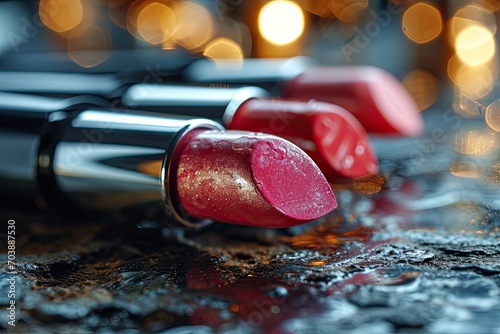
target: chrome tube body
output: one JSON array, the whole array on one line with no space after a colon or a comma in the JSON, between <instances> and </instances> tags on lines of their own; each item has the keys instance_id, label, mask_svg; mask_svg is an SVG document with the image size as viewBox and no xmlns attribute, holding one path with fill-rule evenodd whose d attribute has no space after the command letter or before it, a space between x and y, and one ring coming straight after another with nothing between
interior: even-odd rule
<instances>
[{"instance_id":1,"label":"chrome tube body","mask_svg":"<svg viewBox=\"0 0 500 334\"><path fill-rule=\"evenodd\" d=\"M131 210L142 210L151 205L159 205L163 203L168 212L178 220L187 223L192 222L180 206L176 194L176 167L183 147L194 133L193 129L222 129L220 125L208 120L196 120L172 117L139 111L118 113L101 108L80 108L70 107L65 110L0 110L0 154L8 159L0 169L0 198L9 197L13 192L18 195L16 200L31 201L38 196L61 212L72 215L114 215L125 214Z\"/></svg>"},{"instance_id":2,"label":"chrome tube body","mask_svg":"<svg viewBox=\"0 0 500 334\"><path fill-rule=\"evenodd\" d=\"M271 95L262 88L249 86L245 87L215 87L184 85L170 85L135 84L126 90L122 98L123 105L129 108L181 115L185 115L210 118L227 125L230 121L237 108L244 102L253 98L269 98Z\"/></svg>"},{"instance_id":3,"label":"chrome tube body","mask_svg":"<svg viewBox=\"0 0 500 334\"><path fill-rule=\"evenodd\" d=\"M196 60L186 68L183 75L184 81L189 82L215 84L252 85L264 88L269 91L274 95L280 95L281 84L296 77L302 73L307 69L318 65L317 61L312 58L304 56L299 56L291 58L261 59L252 58L241 61L224 60L215 62L211 60L205 59Z\"/></svg>"}]
</instances>

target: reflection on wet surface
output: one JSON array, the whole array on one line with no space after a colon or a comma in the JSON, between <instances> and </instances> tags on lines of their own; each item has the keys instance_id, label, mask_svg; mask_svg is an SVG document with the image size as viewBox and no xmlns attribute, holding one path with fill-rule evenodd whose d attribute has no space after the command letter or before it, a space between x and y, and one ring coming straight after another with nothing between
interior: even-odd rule
<instances>
[{"instance_id":1,"label":"reflection on wet surface","mask_svg":"<svg viewBox=\"0 0 500 334\"><path fill-rule=\"evenodd\" d=\"M374 333L378 332L453 333L495 333L500 331L500 166L499 146L485 122L473 121L450 122L439 115L428 118L427 135L421 138L399 140L374 138L374 146L380 156L381 174L369 180L358 180L349 186L343 185L335 190L341 208L321 220L286 230L270 230L215 224L200 232L186 231L169 222L158 222L154 219L126 223L98 222L80 225L54 218L14 212L1 212L2 218L16 219L19 235L17 240L18 258L18 332L74 332L95 331L193 333L233 332L248 333ZM0 289L5 292L7 271L4 266L0 279ZM0 305L7 306L6 296L1 295ZM445 135L436 135L443 128Z\"/></svg>"}]
</instances>

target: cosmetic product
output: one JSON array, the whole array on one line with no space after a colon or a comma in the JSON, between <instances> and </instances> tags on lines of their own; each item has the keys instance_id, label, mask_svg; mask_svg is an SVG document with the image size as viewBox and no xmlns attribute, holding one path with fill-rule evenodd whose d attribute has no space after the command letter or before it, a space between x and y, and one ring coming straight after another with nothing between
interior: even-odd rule
<instances>
[{"instance_id":1,"label":"cosmetic product","mask_svg":"<svg viewBox=\"0 0 500 334\"><path fill-rule=\"evenodd\" d=\"M316 219L330 212L338 205L328 183L319 169L305 153L292 143L274 136L250 132L226 131L218 124L209 120L168 117L154 113L135 111L111 112L107 109L82 103L81 98L64 100L18 94L0 93L0 154L5 158L0 167L0 198L25 202L42 199L46 204L74 217L85 215L110 215L121 216L161 205L177 220L189 226L201 226L213 220L224 222L265 227L288 227Z\"/></svg>"},{"instance_id":2,"label":"cosmetic product","mask_svg":"<svg viewBox=\"0 0 500 334\"><path fill-rule=\"evenodd\" d=\"M414 100L398 80L386 71L379 68L368 66L319 66L307 58L302 57L287 59L246 59L242 62L228 61L220 61L214 62L206 59L194 61L186 70L184 74L184 81L191 82L218 84L250 84L268 88L272 85L271 93L278 96L308 100L314 99L339 105L354 115L368 132L383 135L418 136L423 132L424 125L423 120Z\"/></svg>"},{"instance_id":3,"label":"cosmetic product","mask_svg":"<svg viewBox=\"0 0 500 334\"><path fill-rule=\"evenodd\" d=\"M137 84L130 87L121 98L124 105L144 110L209 117L223 123L228 129L261 132L276 135L292 142L305 151L317 164L330 182L336 183L344 179L358 178L377 173L378 169L377 159L371 146L369 138L362 126L353 116L344 109L335 105L312 100L308 102L288 99L271 99L268 93L261 88L249 86L238 88L182 86L178 85L155 85Z\"/></svg>"},{"instance_id":4,"label":"cosmetic product","mask_svg":"<svg viewBox=\"0 0 500 334\"><path fill-rule=\"evenodd\" d=\"M180 48L166 50L158 48L135 48L131 49L99 50L79 50L75 52L68 50L57 52L30 52L8 53L2 54L2 62L0 62L0 71L77 73L98 74L111 73L135 77L137 82L159 82L167 77L172 79L180 75L183 69L196 58L187 51ZM91 61L93 66L84 66L86 61Z\"/></svg>"},{"instance_id":5,"label":"cosmetic product","mask_svg":"<svg viewBox=\"0 0 500 334\"><path fill-rule=\"evenodd\" d=\"M115 99L121 96L126 88L134 81L131 78L121 77L115 74L95 74L73 73L43 72L17 71L0 72L0 92L7 92L39 95L44 96L62 98L70 97L80 95L94 95L110 100Z\"/></svg>"}]
</instances>

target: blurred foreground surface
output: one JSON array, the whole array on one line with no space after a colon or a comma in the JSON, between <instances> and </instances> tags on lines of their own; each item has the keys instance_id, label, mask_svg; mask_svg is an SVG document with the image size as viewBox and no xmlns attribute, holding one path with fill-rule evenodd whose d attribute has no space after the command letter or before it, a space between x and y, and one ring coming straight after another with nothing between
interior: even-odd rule
<instances>
[{"instance_id":1,"label":"blurred foreground surface","mask_svg":"<svg viewBox=\"0 0 500 334\"><path fill-rule=\"evenodd\" d=\"M2 220L16 219L17 264L16 289L17 323L14 328L6 324L5 311L8 301L6 293L0 295L3 328L13 332L88 332L93 331L191 333L231 332L250 333L403 333L500 333L500 196L500 169L497 165L499 141L483 121L463 120L450 111L430 110L426 113L427 131L425 136L415 139L373 139L383 169L381 176L369 182L357 182L349 189L336 189L340 207L323 220L287 230L267 230L216 224L201 232L185 233L182 229L146 220L126 224L94 222L80 224L18 212L1 212ZM6 265L2 264L0 291L8 291L8 277ZM8 246L4 243L0 248L5 253Z\"/></svg>"}]
</instances>

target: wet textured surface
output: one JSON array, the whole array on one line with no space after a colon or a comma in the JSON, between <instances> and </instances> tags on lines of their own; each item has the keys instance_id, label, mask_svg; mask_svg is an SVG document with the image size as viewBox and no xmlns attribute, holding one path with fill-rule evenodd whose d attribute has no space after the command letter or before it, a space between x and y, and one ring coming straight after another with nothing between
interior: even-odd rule
<instances>
[{"instance_id":1,"label":"wet textured surface","mask_svg":"<svg viewBox=\"0 0 500 334\"><path fill-rule=\"evenodd\" d=\"M416 139L374 139L374 146L380 158L381 175L377 178L334 187L340 207L322 220L284 230L262 229L215 224L200 232L187 232L178 227L149 219L127 222L93 222L83 225L45 216L2 210L1 219L16 219L17 274L16 279L17 326L11 327L6 324L4 313L8 300L5 292L0 295L2 314L1 326L15 332L80 332L93 331L193 333L231 332L252 333L500 333L500 247L499 144L494 133L487 131L483 121L465 121L443 112L427 115L427 135ZM0 291L7 290L7 267L2 264ZM0 246L3 253L7 249L5 235Z\"/></svg>"}]
</instances>

